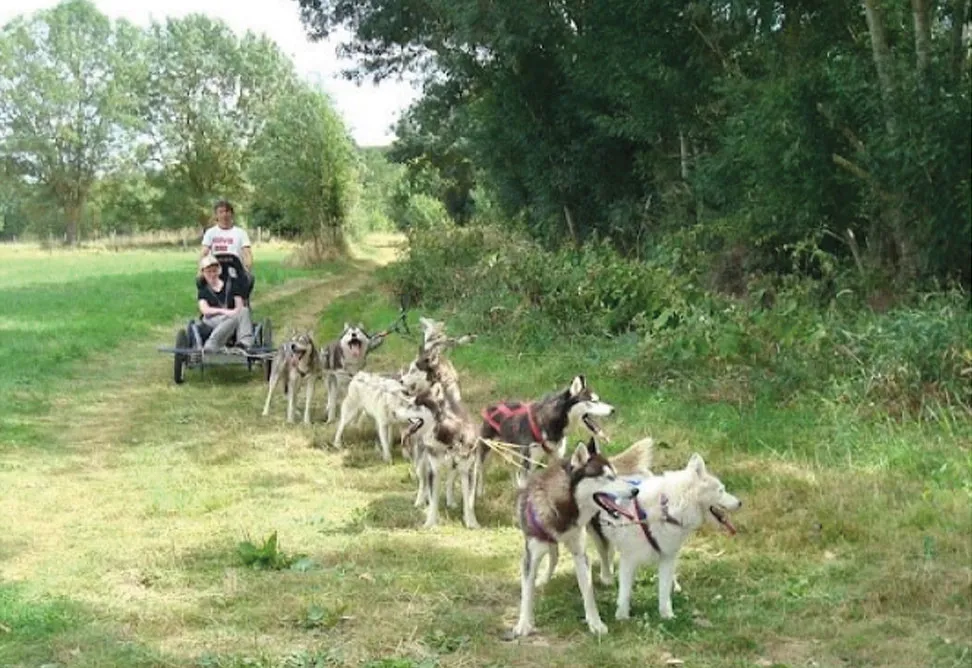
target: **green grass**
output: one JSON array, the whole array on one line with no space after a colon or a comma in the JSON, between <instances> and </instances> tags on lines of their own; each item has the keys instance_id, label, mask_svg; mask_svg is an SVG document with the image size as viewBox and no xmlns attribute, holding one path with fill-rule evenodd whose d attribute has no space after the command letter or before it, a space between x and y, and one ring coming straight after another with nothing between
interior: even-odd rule
<instances>
[{"instance_id":1,"label":"green grass","mask_svg":"<svg viewBox=\"0 0 972 668\"><path fill-rule=\"evenodd\" d=\"M588 635L569 557L537 598L538 637L507 644L499 636L514 622L519 598L520 537L512 522L514 492L507 468L493 460L488 471L487 496L476 508L483 530L462 529L459 511L444 509L442 527L424 532L406 463L381 464L368 426L350 429L346 452L328 449L334 426L322 424L325 395L319 391L311 428L283 423L283 395L275 397L271 418L260 417L266 389L258 374L225 368L172 385L169 357L154 352L183 318L183 256L172 254L169 280L157 283L159 307L145 306L129 344L119 320L89 315L126 310L135 295L125 292L122 305L85 292L106 271L101 257L90 257L72 283L46 283L52 303L73 311L78 330L99 348L72 350L61 334L38 338L34 351L65 354L65 364L12 367L38 399L17 408L22 421L38 424L17 446L0 449L0 579L0 665L280 667L553 666L663 665L674 656L689 666L962 666L972 655L972 536L969 423L961 420L938 425L872 420L808 397L789 406L689 400L674 386L635 376L623 341L538 346L521 355L519 346L490 332L451 353L472 411L495 398L534 397L563 386L579 371L619 410L606 424L616 449L648 433L672 444L657 452L658 468L680 467L695 450L746 504L736 519L738 537L705 532L693 539L678 566L685 593L675 596L676 621L659 620L653 573L643 570L635 586L631 622L613 621L614 588L597 586L597 602L611 633L600 641ZM256 308L273 318L278 336L290 326L312 326L321 343L338 333L345 321L362 322L371 332L387 326L398 314L394 297L365 278L360 265L342 262L319 273L277 269L263 254L268 278ZM393 335L368 364L374 370L398 369L414 355L417 339ZM241 542L263 549L276 533L274 568L248 566ZM409 315L414 329L420 314L444 316L456 334L465 330L463 312L429 314L419 308ZM3 317L28 322L39 312L23 298ZM148 272L133 272L127 279L138 285Z\"/></svg>"},{"instance_id":2,"label":"green grass","mask_svg":"<svg viewBox=\"0 0 972 668\"><path fill-rule=\"evenodd\" d=\"M79 379L80 375L98 374L99 368L77 364L95 355L140 340L162 324L172 323L173 329L158 345L173 345L175 326L196 316L194 277L196 253L183 251L58 254L5 250L0 275L0 301L5 305L0 320L0 358L4 359L4 372L0 377L0 394L5 397L5 409L0 417L0 442L6 446L50 445L50 440L31 418L51 410L52 384ZM258 268L258 286L254 294L254 305L258 304L260 293L291 279L310 276L310 272L283 266L286 250L276 248L264 253Z\"/></svg>"}]
</instances>

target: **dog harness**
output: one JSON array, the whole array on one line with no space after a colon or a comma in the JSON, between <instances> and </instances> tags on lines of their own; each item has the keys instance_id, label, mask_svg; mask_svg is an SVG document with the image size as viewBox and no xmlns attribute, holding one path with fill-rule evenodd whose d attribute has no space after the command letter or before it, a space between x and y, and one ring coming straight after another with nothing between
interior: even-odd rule
<instances>
[{"instance_id":1,"label":"dog harness","mask_svg":"<svg viewBox=\"0 0 972 668\"><path fill-rule=\"evenodd\" d=\"M653 549L659 554L661 554L661 549L656 539L651 532L648 521L647 513L635 498L634 501L634 505L637 517L637 521L646 539Z\"/></svg>"},{"instance_id":2,"label":"dog harness","mask_svg":"<svg viewBox=\"0 0 972 668\"><path fill-rule=\"evenodd\" d=\"M557 541L542 525L536 513L536 511L531 501L527 498L525 510L526 529L529 536L536 538L544 542L551 543L556 543Z\"/></svg>"},{"instance_id":3,"label":"dog harness","mask_svg":"<svg viewBox=\"0 0 972 668\"><path fill-rule=\"evenodd\" d=\"M635 497L634 506L637 517L636 521L639 525L646 539L651 546L658 554L662 553L659 545L656 539L650 530L647 513L642 507ZM662 494L660 498L660 502L664 522L680 526L682 525L679 521L668 513L668 499L666 495Z\"/></svg>"},{"instance_id":4,"label":"dog harness","mask_svg":"<svg viewBox=\"0 0 972 668\"><path fill-rule=\"evenodd\" d=\"M533 416L532 405L531 403L522 404L518 407L514 409L505 403L498 403L492 412L484 408L481 414L483 418L497 433L501 433L501 423L511 418L526 414L531 432L535 441L541 445L546 453L550 454L553 450L547 444L542 432L536 423Z\"/></svg>"}]
</instances>

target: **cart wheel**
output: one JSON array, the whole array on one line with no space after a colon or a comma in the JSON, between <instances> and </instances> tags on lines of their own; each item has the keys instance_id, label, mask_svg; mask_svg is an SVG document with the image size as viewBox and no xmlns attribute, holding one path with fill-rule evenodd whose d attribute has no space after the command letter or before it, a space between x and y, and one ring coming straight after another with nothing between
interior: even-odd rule
<instances>
[{"instance_id":1,"label":"cart wheel","mask_svg":"<svg viewBox=\"0 0 972 668\"><path fill-rule=\"evenodd\" d=\"M272 371L272 360L269 358L265 358L262 362L264 369L264 373L266 382L269 383L271 377Z\"/></svg>"},{"instance_id":2,"label":"cart wheel","mask_svg":"<svg viewBox=\"0 0 972 668\"><path fill-rule=\"evenodd\" d=\"M178 352L174 354L173 379L176 384L182 384L185 379L185 372L188 359L188 355ZM185 349L191 347L189 336L185 330L180 330L177 334L175 346L177 348Z\"/></svg>"}]
</instances>

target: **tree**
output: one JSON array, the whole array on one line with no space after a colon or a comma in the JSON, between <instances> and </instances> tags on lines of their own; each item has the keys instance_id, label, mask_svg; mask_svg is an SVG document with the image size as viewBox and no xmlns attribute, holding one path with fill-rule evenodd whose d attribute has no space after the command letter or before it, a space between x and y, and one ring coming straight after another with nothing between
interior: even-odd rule
<instances>
[{"instance_id":1,"label":"tree","mask_svg":"<svg viewBox=\"0 0 972 668\"><path fill-rule=\"evenodd\" d=\"M906 284L924 278L959 276L972 283L970 201L972 177L972 97L969 83L968 0L859 0L699 0L688 3L677 0L560 0L538 3L487 3L470 0L299 0L303 22L314 38L344 27L352 37L340 50L355 58L349 77L379 79L408 71L423 79L425 94L404 119L395 152L407 157L412 180L433 171L448 184L447 168L465 159L507 214L522 214L531 234L551 244L607 236L624 252L648 252L687 225L700 227L707 251L742 247L758 267L781 269L788 244L825 234L832 251L849 255L859 239L874 271Z\"/></svg>"},{"instance_id":2,"label":"tree","mask_svg":"<svg viewBox=\"0 0 972 668\"><path fill-rule=\"evenodd\" d=\"M357 179L353 144L341 119L324 93L305 86L295 86L289 93L280 97L268 121L256 140L253 159L249 171L250 180L257 186L253 204L267 210L276 211L285 218L287 227L299 229L303 237L312 244L316 258L345 253L346 249L345 233L357 193Z\"/></svg>"},{"instance_id":3,"label":"tree","mask_svg":"<svg viewBox=\"0 0 972 668\"><path fill-rule=\"evenodd\" d=\"M148 92L152 139L151 165L163 172L164 192L161 205L176 226L190 222L204 228L210 218L212 201L220 197L239 198L247 194L246 170L253 153L252 144L281 94L292 86L296 76L291 62L271 40L248 33L239 39L225 23L200 15L153 24L151 28L151 83Z\"/></svg>"},{"instance_id":4,"label":"tree","mask_svg":"<svg viewBox=\"0 0 972 668\"><path fill-rule=\"evenodd\" d=\"M133 144L133 133L140 126L137 87L140 72L140 31L126 22L113 23L86 0L68 0L52 9L38 12L28 18L16 18L0 30L0 156L7 163L9 171L36 185L62 215L68 243L78 242L82 211L96 177Z\"/></svg>"}]
</instances>

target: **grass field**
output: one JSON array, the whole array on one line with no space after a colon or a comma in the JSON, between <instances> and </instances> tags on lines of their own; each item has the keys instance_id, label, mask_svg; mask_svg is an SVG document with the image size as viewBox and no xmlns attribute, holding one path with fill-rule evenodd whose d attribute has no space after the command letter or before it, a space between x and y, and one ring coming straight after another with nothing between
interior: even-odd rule
<instances>
[{"instance_id":1,"label":"grass field","mask_svg":"<svg viewBox=\"0 0 972 668\"><path fill-rule=\"evenodd\" d=\"M156 352L192 312L193 254L174 251L64 254L0 248L0 397L0 666L357 666L361 667L579 665L796 666L968 666L972 660L972 428L965 422L914 425L860 419L842 408L805 402L786 407L687 403L675 389L615 372L626 351L618 342L591 347L553 345L544 353L520 354L489 333L453 354L469 407L476 411L491 398L539 396L583 371L600 394L619 408L607 425L617 448L650 432L673 445L657 453L658 468L681 467L695 450L744 502L735 539L708 530L691 542L679 567L684 593L675 597L676 621L660 622L652 573L639 575L630 622L613 622L614 588L597 587L598 604L611 632L600 641L588 635L569 558L537 599L538 636L508 644L499 637L516 619L521 541L513 525L513 489L503 463L492 462L478 531L464 530L454 510L437 530L422 530L406 463L381 464L368 429L351 432L347 452L327 449L334 428L322 424L323 392L311 428L285 425L283 397L276 398L271 419L258 416L266 393L261 375L236 368L191 375L183 387L171 384L171 359ZM311 271L285 267L286 247L259 249L255 315L272 317L278 337L289 327L313 326L321 342L336 334L345 321L361 321L374 330L395 319L395 301L370 274L373 264L391 258L388 238L351 260ZM397 335L374 354L373 370L394 370L412 358L416 342ZM259 546L275 531L279 544L262 555L279 569L245 565L238 544L247 540ZM462 313L442 314L461 332Z\"/></svg>"}]
</instances>

